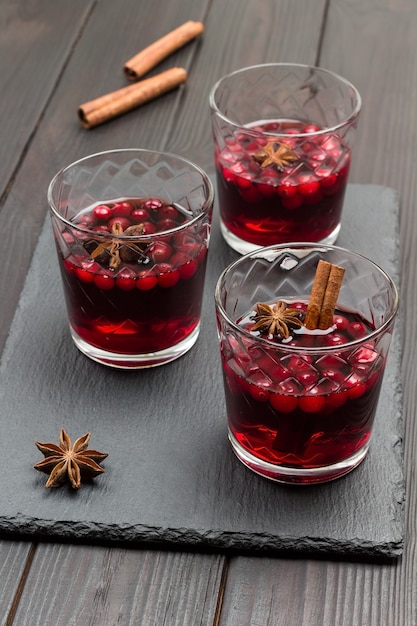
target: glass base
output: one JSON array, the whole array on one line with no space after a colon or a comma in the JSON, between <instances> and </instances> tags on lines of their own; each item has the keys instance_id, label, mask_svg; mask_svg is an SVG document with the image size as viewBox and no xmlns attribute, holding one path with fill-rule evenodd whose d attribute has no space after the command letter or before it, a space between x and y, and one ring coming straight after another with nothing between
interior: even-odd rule
<instances>
[{"instance_id":1,"label":"glass base","mask_svg":"<svg viewBox=\"0 0 417 626\"><path fill-rule=\"evenodd\" d=\"M238 237L228 229L222 221L220 221L220 227L222 235L228 245L237 252L242 255L252 252L264 246L248 242ZM337 240L340 231L341 225L339 224L326 238L314 243L331 245ZM286 243L295 243L290 241Z\"/></svg>"},{"instance_id":2,"label":"glass base","mask_svg":"<svg viewBox=\"0 0 417 626\"><path fill-rule=\"evenodd\" d=\"M275 482L298 485L317 484L331 481L341 477L356 468L364 459L369 449L369 441L357 452L352 456L338 463L318 468L306 469L275 465L261 460L254 456L244 449L229 430L228 436L235 454L243 464L256 473Z\"/></svg>"},{"instance_id":3,"label":"glass base","mask_svg":"<svg viewBox=\"0 0 417 626\"><path fill-rule=\"evenodd\" d=\"M180 357L190 350L196 342L200 331L200 322L189 336L173 346L157 352L142 354L123 354L106 351L99 348L88 343L78 335L70 325L71 336L77 348L85 355L96 362L118 369L141 369L154 367L168 363Z\"/></svg>"}]
</instances>

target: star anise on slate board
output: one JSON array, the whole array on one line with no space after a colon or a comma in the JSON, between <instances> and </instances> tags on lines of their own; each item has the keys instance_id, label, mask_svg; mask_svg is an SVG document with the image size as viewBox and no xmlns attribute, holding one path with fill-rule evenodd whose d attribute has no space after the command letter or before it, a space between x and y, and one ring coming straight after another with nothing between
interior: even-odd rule
<instances>
[{"instance_id":1,"label":"star anise on slate board","mask_svg":"<svg viewBox=\"0 0 417 626\"><path fill-rule=\"evenodd\" d=\"M45 457L43 460L35 464L34 468L50 475L46 483L46 487L57 487L68 481L74 489L78 489L83 479L90 479L106 471L98 464L106 458L108 454L87 448L92 434L88 433L77 439L73 445L66 431L62 428L60 434L60 444L35 442L35 444Z\"/></svg>"}]
</instances>

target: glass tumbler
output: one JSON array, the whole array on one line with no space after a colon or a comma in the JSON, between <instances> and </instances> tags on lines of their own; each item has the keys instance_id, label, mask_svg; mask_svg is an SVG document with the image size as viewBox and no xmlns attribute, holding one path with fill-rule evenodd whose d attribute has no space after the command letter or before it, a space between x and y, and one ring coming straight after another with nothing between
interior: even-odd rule
<instances>
[{"instance_id":1,"label":"glass tumbler","mask_svg":"<svg viewBox=\"0 0 417 626\"><path fill-rule=\"evenodd\" d=\"M56 174L49 186L48 197L53 230L62 277L71 334L76 346L91 359L117 368L138 368L156 366L180 357L194 345L199 333L201 309L213 203L213 187L205 172L189 161L179 156L147 150L125 149L94 154L69 165Z\"/></svg>"},{"instance_id":2,"label":"glass tumbler","mask_svg":"<svg viewBox=\"0 0 417 626\"><path fill-rule=\"evenodd\" d=\"M398 295L392 279L378 266L364 256L338 247L303 243L266 247L239 258L222 273L216 287L215 298L230 442L237 457L248 467L262 476L284 483L319 483L340 477L355 468L364 458L368 450L398 304ZM326 330L307 330L303 325L307 306L318 263L321 259L344 269L344 277L330 327ZM272 335L253 328L258 303L272 305L279 302L290 308L289 314L299 320L299 324L286 324L290 335L285 339L278 333Z\"/></svg>"},{"instance_id":3,"label":"glass tumbler","mask_svg":"<svg viewBox=\"0 0 417 626\"><path fill-rule=\"evenodd\" d=\"M291 242L311 241L331 244L336 241L340 228L343 202L348 179L353 141L361 107L361 98L355 87L345 79L325 69L304 65L277 63L243 68L221 78L211 90L210 101L216 172L222 234L227 243L239 253L245 254L258 247Z\"/></svg>"}]
</instances>

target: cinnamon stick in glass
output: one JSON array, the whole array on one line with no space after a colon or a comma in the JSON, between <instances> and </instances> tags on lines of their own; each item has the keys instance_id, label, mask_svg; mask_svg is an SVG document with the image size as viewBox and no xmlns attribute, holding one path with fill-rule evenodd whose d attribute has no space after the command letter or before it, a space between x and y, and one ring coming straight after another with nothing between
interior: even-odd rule
<instances>
[{"instance_id":1,"label":"cinnamon stick in glass","mask_svg":"<svg viewBox=\"0 0 417 626\"><path fill-rule=\"evenodd\" d=\"M204 25L200 22L188 21L170 32L147 47L133 57L124 64L124 71L128 78L132 80L136 80L145 74L172 53L180 48L201 34L204 30Z\"/></svg>"},{"instance_id":2,"label":"cinnamon stick in glass","mask_svg":"<svg viewBox=\"0 0 417 626\"><path fill-rule=\"evenodd\" d=\"M188 77L185 68L173 68L149 78L107 94L79 106L78 113L79 119L81 123L85 128L90 129L160 96L165 93L184 83Z\"/></svg>"},{"instance_id":3,"label":"cinnamon stick in glass","mask_svg":"<svg viewBox=\"0 0 417 626\"><path fill-rule=\"evenodd\" d=\"M320 260L318 264L311 292L304 323L305 327L311 330L316 329L324 330L328 328L332 325L334 311L342 282L345 270L338 266L330 263L326 261Z\"/></svg>"}]
</instances>

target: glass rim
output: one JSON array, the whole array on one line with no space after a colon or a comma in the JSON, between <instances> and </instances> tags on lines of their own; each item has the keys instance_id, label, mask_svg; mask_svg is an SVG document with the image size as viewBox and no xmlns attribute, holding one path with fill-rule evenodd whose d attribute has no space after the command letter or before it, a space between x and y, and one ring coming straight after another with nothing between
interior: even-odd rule
<instances>
[{"instance_id":1,"label":"glass rim","mask_svg":"<svg viewBox=\"0 0 417 626\"><path fill-rule=\"evenodd\" d=\"M397 288L391 276L381 267L363 254L338 246L327 244L317 244L313 242L297 242L285 244L275 244L270 246L259 248L240 257L227 266L219 276L215 286L214 297L216 309L229 326L242 335L257 343L291 353L300 353L300 351L310 354L340 352L363 344L383 334L393 322L398 311L399 303L399 296ZM251 258L256 259L256 255L266 254L270 251L277 250L281 251L290 250L296 248L307 248L318 251L323 250L338 251L363 260L370 264L378 273L384 277L393 294L393 302L389 316L379 327L371 331L364 337L359 338L334 346L293 346L281 343L275 343L260 336L255 336L237 324L229 315L222 304L220 291L228 274L232 273L237 266Z\"/></svg>"},{"instance_id":2,"label":"glass rim","mask_svg":"<svg viewBox=\"0 0 417 626\"><path fill-rule=\"evenodd\" d=\"M229 79L243 73L257 69L272 67L288 67L300 68L308 70L313 70L319 73L325 74L334 78L350 88L353 92L356 98L356 103L351 113L341 122L332 126L327 126L316 131L304 133L295 133L291 134L291 138L317 136L334 132L345 126L354 122L358 117L361 111L362 101L360 94L356 87L351 82L340 75L328 69L313 65L292 63L264 63L240 68L221 77L212 87L209 94L209 103L213 113L217 115L224 121L237 129L251 130L254 134L269 135L278 137L287 136L285 133L275 132L263 132L257 131L236 122L222 112L219 108L216 101L216 93L220 86Z\"/></svg>"},{"instance_id":3,"label":"glass rim","mask_svg":"<svg viewBox=\"0 0 417 626\"><path fill-rule=\"evenodd\" d=\"M48 185L47 194L47 199L50 211L58 220L68 226L72 229L87 234L93 234L95 238L125 240L131 242L135 240L146 241L154 240L156 235L163 236L173 234L186 229L201 220L209 213L214 202L214 187L212 182L206 172L200 167L185 157L173 153L143 148L120 148L122 149L106 150L88 155L76 160L59 170L53 177ZM207 190L207 196L198 214L174 228L164 230L154 233L139 235L130 235L118 234L96 231L76 224L62 215L56 206L52 196L55 185L62 176L72 168L94 158L118 153L123 153L142 154L146 153L178 160L189 166L200 174ZM114 199L113 201L122 201L123 197Z\"/></svg>"}]
</instances>

